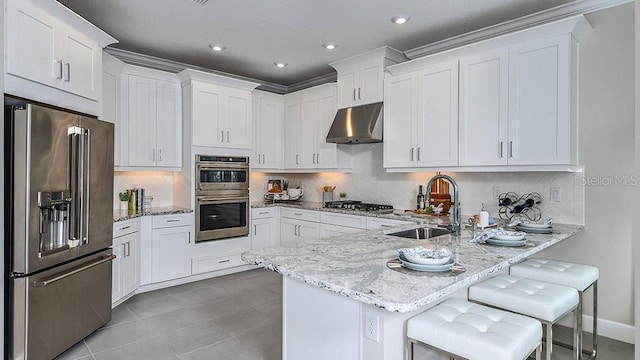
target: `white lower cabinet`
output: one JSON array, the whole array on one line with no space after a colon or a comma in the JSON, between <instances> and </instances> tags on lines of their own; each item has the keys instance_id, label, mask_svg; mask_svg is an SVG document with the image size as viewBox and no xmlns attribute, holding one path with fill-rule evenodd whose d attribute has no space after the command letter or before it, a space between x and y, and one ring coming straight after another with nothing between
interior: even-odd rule
<instances>
[{"instance_id":1,"label":"white lower cabinet","mask_svg":"<svg viewBox=\"0 0 640 360\"><path fill-rule=\"evenodd\" d=\"M365 230L357 228L328 224L324 224L320 224L320 229L319 238L323 238L353 233L364 231Z\"/></svg>"},{"instance_id":2,"label":"white lower cabinet","mask_svg":"<svg viewBox=\"0 0 640 360\"><path fill-rule=\"evenodd\" d=\"M281 246L292 247L300 246L305 241L317 239L320 237L320 224L316 222L286 218L281 218Z\"/></svg>"},{"instance_id":3,"label":"white lower cabinet","mask_svg":"<svg viewBox=\"0 0 640 360\"><path fill-rule=\"evenodd\" d=\"M252 222L251 245L251 249L255 250L263 248L279 246L280 244L280 215L279 208L275 207L271 207L269 208L260 208L252 209Z\"/></svg>"},{"instance_id":4,"label":"white lower cabinet","mask_svg":"<svg viewBox=\"0 0 640 360\"><path fill-rule=\"evenodd\" d=\"M139 219L133 219L120 222L114 223L113 228L113 252L116 257L113 261L112 266L112 304L118 303L124 300L136 290L140 284L140 223Z\"/></svg>"},{"instance_id":5,"label":"white lower cabinet","mask_svg":"<svg viewBox=\"0 0 640 360\"><path fill-rule=\"evenodd\" d=\"M173 215L165 215L153 216L152 232L150 245L150 279L151 283L160 282L185 277L191 275L191 242L193 241L192 230L192 220L193 214L175 214Z\"/></svg>"}]
</instances>

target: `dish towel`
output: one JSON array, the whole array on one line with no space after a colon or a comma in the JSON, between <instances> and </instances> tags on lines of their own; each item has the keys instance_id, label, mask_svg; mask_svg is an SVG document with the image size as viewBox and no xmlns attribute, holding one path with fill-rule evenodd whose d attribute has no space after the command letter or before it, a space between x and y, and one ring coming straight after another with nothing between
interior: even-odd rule
<instances>
[{"instance_id":1,"label":"dish towel","mask_svg":"<svg viewBox=\"0 0 640 360\"><path fill-rule=\"evenodd\" d=\"M552 226L553 224L553 219L550 217L545 220L535 221L530 220L520 216L513 216L508 226L510 227L514 227L518 225L522 224L526 226L528 224L547 225Z\"/></svg>"},{"instance_id":2,"label":"dish towel","mask_svg":"<svg viewBox=\"0 0 640 360\"><path fill-rule=\"evenodd\" d=\"M482 244L486 242L486 240L490 239L498 235L510 235L517 236L526 235L526 232L517 232L507 231L502 228L497 228L493 229L486 229L469 241Z\"/></svg>"}]
</instances>

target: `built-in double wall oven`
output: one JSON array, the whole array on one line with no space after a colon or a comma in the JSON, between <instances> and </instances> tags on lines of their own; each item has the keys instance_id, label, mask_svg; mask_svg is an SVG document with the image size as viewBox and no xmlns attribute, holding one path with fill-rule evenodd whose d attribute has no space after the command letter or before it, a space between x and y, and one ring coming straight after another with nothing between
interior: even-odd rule
<instances>
[{"instance_id":1,"label":"built-in double wall oven","mask_svg":"<svg viewBox=\"0 0 640 360\"><path fill-rule=\"evenodd\" d=\"M249 235L249 158L240 156L224 156L196 155L196 189L195 193L196 207L196 242L200 242L245 236Z\"/></svg>"}]
</instances>

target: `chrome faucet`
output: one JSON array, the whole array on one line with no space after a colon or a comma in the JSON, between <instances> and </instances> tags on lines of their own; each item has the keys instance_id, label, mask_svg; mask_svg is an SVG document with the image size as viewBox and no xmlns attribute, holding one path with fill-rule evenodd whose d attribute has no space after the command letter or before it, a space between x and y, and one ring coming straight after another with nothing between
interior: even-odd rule
<instances>
[{"instance_id":1,"label":"chrome faucet","mask_svg":"<svg viewBox=\"0 0 640 360\"><path fill-rule=\"evenodd\" d=\"M442 179L447 180L453 187L453 224L451 229L456 235L460 235L461 229L461 218L460 214L459 193L459 188L457 184L453 178L447 175L443 174L438 174L429 180L426 186L426 204L430 206L432 184L437 180Z\"/></svg>"}]
</instances>

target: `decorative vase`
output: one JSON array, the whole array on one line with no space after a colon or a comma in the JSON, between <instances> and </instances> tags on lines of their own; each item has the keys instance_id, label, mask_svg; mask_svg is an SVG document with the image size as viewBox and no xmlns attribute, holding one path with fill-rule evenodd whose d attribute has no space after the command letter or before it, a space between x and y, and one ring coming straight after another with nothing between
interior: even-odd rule
<instances>
[{"instance_id":1,"label":"decorative vase","mask_svg":"<svg viewBox=\"0 0 640 360\"><path fill-rule=\"evenodd\" d=\"M128 210L128 201L120 201L119 209L122 210Z\"/></svg>"}]
</instances>

